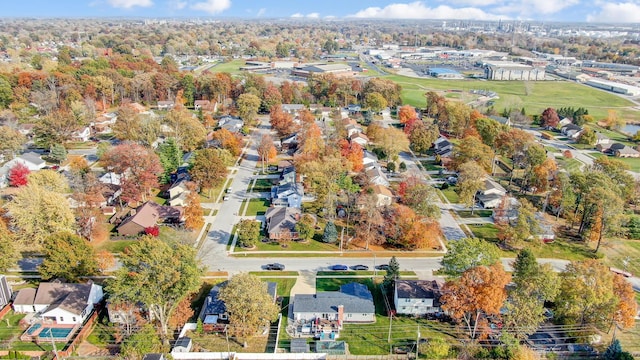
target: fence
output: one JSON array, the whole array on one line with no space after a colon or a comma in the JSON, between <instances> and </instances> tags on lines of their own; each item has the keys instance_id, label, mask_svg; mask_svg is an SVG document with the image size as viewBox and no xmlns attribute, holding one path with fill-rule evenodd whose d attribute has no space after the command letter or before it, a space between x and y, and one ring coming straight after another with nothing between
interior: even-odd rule
<instances>
[{"instance_id":1,"label":"fence","mask_svg":"<svg viewBox=\"0 0 640 360\"><path fill-rule=\"evenodd\" d=\"M71 342L62 350L57 352L57 356L54 356L54 360L62 359L63 358L68 357L75 351L77 346L85 340L91 333L98 318L98 314L101 309L95 309L93 313L83 325L80 330Z\"/></svg>"},{"instance_id":2,"label":"fence","mask_svg":"<svg viewBox=\"0 0 640 360\"><path fill-rule=\"evenodd\" d=\"M10 304L6 304L0 311L0 319L2 319L6 314L10 312L12 308Z\"/></svg>"}]
</instances>

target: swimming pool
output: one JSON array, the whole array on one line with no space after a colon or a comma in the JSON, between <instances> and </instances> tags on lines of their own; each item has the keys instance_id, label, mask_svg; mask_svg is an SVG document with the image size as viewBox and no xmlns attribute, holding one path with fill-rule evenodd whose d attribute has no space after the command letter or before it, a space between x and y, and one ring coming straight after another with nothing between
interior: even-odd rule
<instances>
[{"instance_id":1,"label":"swimming pool","mask_svg":"<svg viewBox=\"0 0 640 360\"><path fill-rule=\"evenodd\" d=\"M39 323L37 323L33 325L27 330L27 334L29 335L33 335L37 330L41 328L42 325Z\"/></svg>"},{"instance_id":2,"label":"swimming pool","mask_svg":"<svg viewBox=\"0 0 640 360\"><path fill-rule=\"evenodd\" d=\"M40 338L66 339L69 335L72 332L73 328L51 328L47 327L42 329L38 336Z\"/></svg>"}]
</instances>

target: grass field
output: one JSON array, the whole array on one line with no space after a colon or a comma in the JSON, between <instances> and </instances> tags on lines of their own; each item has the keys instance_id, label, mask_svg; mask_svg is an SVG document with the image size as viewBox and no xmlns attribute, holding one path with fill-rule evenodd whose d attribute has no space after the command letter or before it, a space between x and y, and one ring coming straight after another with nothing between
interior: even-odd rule
<instances>
[{"instance_id":1,"label":"grass field","mask_svg":"<svg viewBox=\"0 0 640 360\"><path fill-rule=\"evenodd\" d=\"M251 253L251 251L338 251L338 246L313 240L306 242L291 241L287 242L287 246L283 247L279 242L269 242L265 243L261 241L257 243L255 248L249 250L239 247L234 248L236 252L244 252Z\"/></svg>"},{"instance_id":2,"label":"grass field","mask_svg":"<svg viewBox=\"0 0 640 360\"><path fill-rule=\"evenodd\" d=\"M270 192L271 190L272 185L273 185L270 179L257 179L255 183L255 184L251 190L253 192Z\"/></svg>"},{"instance_id":3,"label":"grass field","mask_svg":"<svg viewBox=\"0 0 640 360\"><path fill-rule=\"evenodd\" d=\"M425 101L424 93L430 90L457 90L468 91L473 89L495 91L499 97L495 102L495 108L499 110L506 108L520 109L524 107L527 114L540 114L547 107L557 108L571 106L576 108L581 107L587 108L596 121L606 117L610 108L617 111L619 116L631 121L640 121L640 112L631 109L634 105L629 101L621 97L583 85L564 81L550 81L532 82L528 84L529 94L525 89L525 83L521 81L446 80L445 81L427 78L414 78L398 75L389 75L384 77L394 81L402 86L402 92L401 96L404 103L419 107L425 107Z\"/></svg>"},{"instance_id":4,"label":"grass field","mask_svg":"<svg viewBox=\"0 0 640 360\"><path fill-rule=\"evenodd\" d=\"M270 201L267 199L254 199L249 200L246 210L245 216L250 216L265 215L266 211L270 204Z\"/></svg>"},{"instance_id":5,"label":"grass field","mask_svg":"<svg viewBox=\"0 0 640 360\"><path fill-rule=\"evenodd\" d=\"M22 328L19 325L20 320L24 318L26 314L18 314L11 311L0 321L0 343L8 345L8 349L20 351L49 351L52 349L52 345L46 341L39 345L33 342L23 342L19 341L19 336L26 330Z\"/></svg>"},{"instance_id":6,"label":"grass field","mask_svg":"<svg viewBox=\"0 0 640 360\"><path fill-rule=\"evenodd\" d=\"M454 190L455 187L450 186L447 189L441 190L442 193L450 203L458 203L459 201L459 197L457 193Z\"/></svg>"},{"instance_id":7,"label":"grass field","mask_svg":"<svg viewBox=\"0 0 640 360\"><path fill-rule=\"evenodd\" d=\"M231 74L241 74L240 67L245 65L245 60L241 59L237 59L229 62L220 63L207 70L213 72L227 72Z\"/></svg>"},{"instance_id":8,"label":"grass field","mask_svg":"<svg viewBox=\"0 0 640 360\"><path fill-rule=\"evenodd\" d=\"M498 232L497 227L493 224L484 224L480 225L469 225L469 228L473 233L476 237L489 241L493 242L498 240L497 236Z\"/></svg>"},{"instance_id":9,"label":"grass field","mask_svg":"<svg viewBox=\"0 0 640 360\"><path fill-rule=\"evenodd\" d=\"M491 217L493 213L493 210L474 210L472 214L471 211L457 211L457 214L462 218L468 218L487 217Z\"/></svg>"},{"instance_id":10,"label":"grass field","mask_svg":"<svg viewBox=\"0 0 640 360\"><path fill-rule=\"evenodd\" d=\"M611 266L621 269L626 269L636 276L640 276L640 240L609 239L605 241L601 248L603 253L606 255L605 260Z\"/></svg>"},{"instance_id":11,"label":"grass field","mask_svg":"<svg viewBox=\"0 0 640 360\"><path fill-rule=\"evenodd\" d=\"M560 166L568 172L570 173L579 171L583 165L583 163L575 159L571 158L570 159L562 157L557 157L556 160Z\"/></svg>"}]
</instances>

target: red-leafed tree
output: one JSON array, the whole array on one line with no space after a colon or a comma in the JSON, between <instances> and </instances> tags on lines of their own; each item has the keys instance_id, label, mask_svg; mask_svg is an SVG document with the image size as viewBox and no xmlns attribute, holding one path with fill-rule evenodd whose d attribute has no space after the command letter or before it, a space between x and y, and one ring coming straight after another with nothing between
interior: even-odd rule
<instances>
[{"instance_id":1,"label":"red-leafed tree","mask_svg":"<svg viewBox=\"0 0 640 360\"><path fill-rule=\"evenodd\" d=\"M541 118L541 122L542 120L541 126L546 127L550 127L555 128L558 124L560 120L558 115L555 109L551 108L548 108L543 111Z\"/></svg>"},{"instance_id":2,"label":"red-leafed tree","mask_svg":"<svg viewBox=\"0 0 640 360\"><path fill-rule=\"evenodd\" d=\"M10 169L8 177L9 184L14 187L19 187L27 185L28 181L28 176L30 171L23 163L18 163Z\"/></svg>"},{"instance_id":3,"label":"red-leafed tree","mask_svg":"<svg viewBox=\"0 0 640 360\"><path fill-rule=\"evenodd\" d=\"M163 171L158 155L153 151L138 144L125 143L114 147L104 154L103 161L106 168L122 176L121 184L122 188L122 199L128 202L146 200L152 188L157 187L159 183L158 178Z\"/></svg>"},{"instance_id":4,"label":"red-leafed tree","mask_svg":"<svg viewBox=\"0 0 640 360\"><path fill-rule=\"evenodd\" d=\"M280 105L275 105L270 110L270 123L273 129L277 132L279 136L284 137L293 134L296 130L296 124L294 123L293 118L290 114L283 111Z\"/></svg>"},{"instance_id":5,"label":"red-leafed tree","mask_svg":"<svg viewBox=\"0 0 640 360\"><path fill-rule=\"evenodd\" d=\"M145 234L155 237L158 237L159 235L159 228L156 224L155 226L145 228L144 230Z\"/></svg>"},{"instance_id":6,"label":"red-leafed tree","mask_svg":"<svg viewBox=\"0 0 640 360\"><path fill-rule=\"evenodd\" d=\"M361 171L363 168L363 160L364 152L362 148L358 143L350 142L342 138L339 143L341 154L344 158L350 162L352 166L352 171L357 172Z\"/></svg>"}]
</instances>

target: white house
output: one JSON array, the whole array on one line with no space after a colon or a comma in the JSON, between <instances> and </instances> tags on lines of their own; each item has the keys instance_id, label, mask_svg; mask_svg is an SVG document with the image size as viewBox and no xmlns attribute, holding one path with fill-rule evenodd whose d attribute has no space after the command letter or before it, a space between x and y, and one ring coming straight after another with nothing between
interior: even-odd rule
<instances>
[{"instance_id":1,"label":"white house","mask_svg":"<svg viewBox=\"0 0 640 360\"><path fill-rule=\"evenodd\" d=\"M11 299L12 295L12 289L10 285L8 283L6 276L2 275L0 275L0 309L1 309L6 305L8 304Z\"/></svg>"},{"instance_id":2,"label":"white house","mask_svg":"<svg viewBox=\"0 0 640 360\"><path fill-rule=\"evenodd\" d=\"M293 314L294 320L301 322L313 322L319 319L337 322L339 327L344 323L362 323L375 322L375 307L372 294L365 285L357 283L348 283L340 287L340 291L319 292L315 294L299 294L295 295L293 303Z\"/></svg>"},{"instance_id":3,"label":"white house","mask_svg":"<svg viewBox=\"0 0 640 360\"><path fill-rule=\"evenodd\" d=\"M72 139L73 141L82 142L88 142L91 135L91 128L87 126L75 132L72 135Z\"/></svg>"},{"instance_id":4,"label":"white house","mask_svg":"<svg viewBox=\"0 0 640 360\"><path fill-rule=\"evenodd\" d=\"M365 172L365 174L370 184L375 185L382 185L388 187L390 184L386 176L379 166L375 166L368 168Z\"/></svg>"},{"instance_id":5,"label":"white house","mask_svg":"<svg viewBox=\"0 0 640 360\"><path fill-rule=\"evenodd\" d=\"M99 303L103 298L103 290L101 286L92 283L80 284L53 282L39 284L38 290L28 288L19 291L13 304L14 311L18 313L35 313L44 320L53 322L57 324L81 324L92 312L95 304Z\"/></svg>"},{"instance_id":6,"label":"white house","mask_svg":"<svg viewBox=\"0 0 640 360\"><path fill-rule=\"evenodd\" d=\"M183 180L177 182L172 185L168 191L169 193L169 206L186 206L187 200L188 194L189 196L190 191L187 187L187 181Z\"/></svg>"},{"instance_id":7,"label":"white house","mask_svg":"<svg viewBox=\"0 0 640 360\"><path fill-rule=\"evenodd\" d=\"M358 132L355 133L349 137L349 140L358 144L363 147L365 147L369 142L370 141L368 137L362 133Z\"/></svg>"},{"instance_id":8,"label":"white house","mask_svg":"<svg viewBox=\"0 0 640 360\"><path fill-rule=\"evenodd\" d=\"M420 316L431 314L436 314L441 312L439 299L440 299L442 284L434 280L398 280L395 282L394 297L394 303L397 314Z\"/></svg>"},{"instance_id":9,"label":"white house","mask_svg":"<svg viewBox=\"0 0 640 360\"><path fill-rule=\"evenodd\" d=\"M363 155L362 163L363 163L364 168L368 168L372 166L375 166L378 162L378 157L373 153L367 150L364 150Z\"/></svg>"},{"instance_id":10,"label":"white house","mask_svg":"<svg viewBox=\"0 0 640 360\"><path fill-rule=\"evenodd\" d=\"M506 189L499 184L491 178L487 177L484 183L484 189L479 191L476 195L476 198L481 205L486 209L494 208L499 205L502 198L506 193Z\"/></svg>"},{"instance_id":11,"label":"white house","mask_svg":"<svg viewBox=\"0 0 640 360\"><path fill-rule=\"evenodd\" d=\"M27 152L5 163L0 169L0 187L6 187L8 184L8 179L9 173L12 168L18 164L21 164L25 166L31 171L35 171L43 169L46 165L46 162L40 158L38 154L34 152Z\"/></svg>"},{"instance_id":12,"label":"white house","mask_svg":"<svg viewBox=\"0 0 640 360\"><path fill-rule=\"evenodd\" d=\"M390 206L393 202L393 194L389 188L385 186L381 185L374 185L373 188L373 193L376 197L376 207Z\"/></svg>"}]
</instances>

